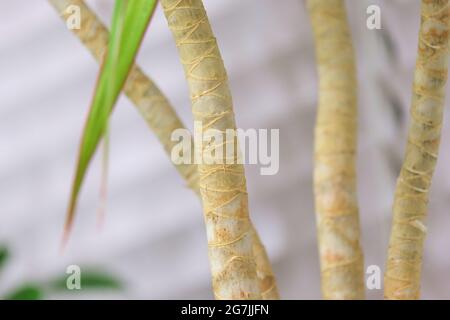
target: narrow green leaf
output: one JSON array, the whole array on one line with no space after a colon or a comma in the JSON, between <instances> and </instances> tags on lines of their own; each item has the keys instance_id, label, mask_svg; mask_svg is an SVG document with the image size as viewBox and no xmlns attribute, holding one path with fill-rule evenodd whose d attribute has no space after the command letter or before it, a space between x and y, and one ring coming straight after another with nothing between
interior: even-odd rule
<instances>
[{"instance_id":1,"label":"narrow green leaf","mask_svg":"<svg viewBox=\"0 0 450 320\"><path fill-rule=\"evenodd\" d=\"M105 212L106 212L107 194L108 171L109 167L109 125L107 121L106 127L104 133L103 141L102 166L101 179L100 192L100 196L99 205L97 211L97 226L99 230L103 227Z\"/></svg>"},{"instance_id":2,"label":"narrow green leaf","mask_svg":"<svg viewBox=\"0 0 450 320\"><path fill-rule=\"evenodd\" d=\"M90 111L86 122L81 141L75 175L72 188L65 226L65 236L67 236L73 221L78 196L89 164L98 146L100 140L104 135L108 120L133 63L143 37L155 8L157 0L116 0L112 21L111 34L106 57L101 69Z\"/></svg>"},{"instance_id":3,"label":"narrow green leaf","mask_svg":"<svg viewBox=\"0 0 450 320\"><path fill-rule=\"evenodd\" d=\"M123 288L122 284L117 278L112 275L105 272L99 271L89 270L91 271L83 271L81 274L81 289L84 290L118 290ZM50 288L55 291L63 291L67 290L66 277L62 277L54 280L50 282ZM73 289L68 291L74 291Z\"/></svg>"},{"instance_id":4,"label":"narrow green leaf","mask_svg":"<svg viewBox=\"0 0 450 320\"><path fill-rule=\"evenodd\" d=\"M42 289L38 286L34 284L25 284L6 295L5 299L8 300L38 300L43 299L44 294Z\"/></svg>"}]
</instances>

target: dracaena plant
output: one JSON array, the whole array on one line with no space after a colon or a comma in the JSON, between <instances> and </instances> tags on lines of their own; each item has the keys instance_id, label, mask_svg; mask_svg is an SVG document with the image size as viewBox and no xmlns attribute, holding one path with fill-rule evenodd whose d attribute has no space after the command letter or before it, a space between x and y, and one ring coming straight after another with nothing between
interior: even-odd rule
<instances>
[{"instance_id":1,"label":"dracaena plant","mask_svg":"<svg viewBox=\"0 0 450 320\"><path fill-rule=\"evenodd\" d=\"M102 138L107 142L108 121L116 101L122 89L137 107L168 153L174 145L170 138L172 130L184 127L166 98L150 79L133 63L143 36L155 9L156 1L148 0L116 0L110 35L82 0L49 0L64 17L68 6L77 4L81 9L82 24L80 29L74 31L99 61L103 60L94 97L80 144L80 148L66 222L65 242L73 221L79 192L90 162ZM235 298L244 299L253 298L278 299L278 291L268 256L262 243L248 216L246 203L245 180L242 166L235 164L226 178L212 167L201 167L199 175L195 165L180 164L177 169L190 186L202 199L207 227L210 250L210 259L214 293L217 298ZM176 2L164 1L163 5L170 26L178 43L181 34L176 31L196 19L201 19L205 25L199 34L209 39L213 36L201 1ZM225 178L229 181L222 202L213 203L217 195L210 194L212 188ZM223 124L231 128L235 127L230 104L225 111L230 113ZM224 65L218 59L212 67L215 72L225 77ZM187 54L193 58L197 49L210 50L209 46L203 46L198 41L199 47L186 48ZM218 228L225 228L229 231L230 239L218 239ZM177 26L170 12L181 10L179 25ZM220 111L224 104L214 100L210 105ZM241 203L245 207L236 211L232 210L234 202ZM205 170L217 171L206 179ZM219 220L220 211L226 212ZM244 217L237 216L239 211ZM194 111L197 109L193 100ZM207 121L206 117L198 120ZM213 49L218 51L217 44ZM180 53L183 62L182 51Z\"/></svg>"},{"instance_id":2,"label":"dracaena plant","mask_svg":"<svg viewBox=\"0 0 450 320\"><path fill-rule=\"evenodd\" d=\"M343 0L308 0L307 5L311 18L315 40L320 92L316 129L314 183L322 277L322 289L325 299L360 299L364 297L363 276L363 258L360 242L358 209L356 197L356 180L355 159L357 119L355 65L351 40ZM428 194L438 154L448 67L449 0L422 0L422 18L411 111L412 116L405 158L397 185L394 204L393 221L385 279L385 297L389 299L417 299L420 293L420 278ZM170 134L183 125L163 93L133 62L156 6L156 0L116 0L110 35L82 0L49 0L65 18L67 6L76 5L81 8L82 28L73 30L102 65L88 118L82 135L65 228L66 238L72 225L79 193L90 162L103 138L107 149L108 121L122 88L136 106L168 154L174 145ZM224 158L222 165L208 164L193 165L177 164L176 168L191 188L201 198L206 226L214 296L219 299L278 299L278 291L268 256L249 217L245 175L243 165L230 163ZM190 91L194 120L202 122L202 127L222 131L236 128L230 89L220 51L201 0L161 0L165 16L177 46ZM201 142L196 147L204 154L222 147L215 141L208 144Z\"/></svg>"}]
</instances>

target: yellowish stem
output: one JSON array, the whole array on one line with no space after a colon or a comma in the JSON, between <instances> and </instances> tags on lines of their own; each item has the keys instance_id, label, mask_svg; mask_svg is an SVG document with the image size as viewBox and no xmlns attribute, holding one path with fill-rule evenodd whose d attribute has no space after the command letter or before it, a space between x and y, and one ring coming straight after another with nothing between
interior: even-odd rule
<instances>
[{"instance_id":1,"label":"yellowish stem","mask_svg":"<svg viewBox=\"0 0 450 320\"><path fill-rule=\"evenodd\" d=\"M170 155L172 149L177 142L171 141L171 134L174 129L185 128L167 99L155 84L136 66L134 66L126 83L125 88L125 92L130 99L135 105L144 118L151 129L155 133L162 144L166 152ZM65 10L71 5L76 5L80 7L81 11L81 28L72 30L92 53L97 60L100 61L107 47L109 33L105 27L86 4L81 0L48 0L58 11L65 20L70 13ZM279 299L279 295L271 265L265 249L256 231L252 225L253 239L253 248L257 265L257 272L263 299ZM181 164L176 166L178 171L197 195L199 195L197 169L195 165L189 165Z\"/></svg>"},{"instance_id":2,"label":"yellowish stem","mask_svg":"<svg viewBox=\"0 0 450 320\"><path fill-rule=\"evenodd\" d=\"M340 0L308 0L307 5L314 33L319 79L319 101L315 135L314 189L320 260L322 293L325 299L364 299L363 256L360 244L360 231L356 190L355 152L357 144L357 108L356 79L353 48L347 20L344 1Z\"/></svg>"},{"instance_id":3,"label":"yellowish stem","mask_svg":"<svg viewBox=\"0 0 450 320\"><path fill-rule=\"evenodd\" d=\"M427 213L428 195L437 159L443 118L443 110L448 69L448 48L450 1L446 0L422 0L421 11L421 24L419 34L419 43L414 80L410 123L407 146L403 164L397 183L393 211L393 221L388 253L388 257L385 278L385 288L384 293L386 299L418 299L420 295L420 281L424 239L426 234L425 220Z\"/></svg>"},{"instance_id":4,"label":"yellowish stem","mask_svg":"<svg viewBox=\"0 0 450 320\"><path fill-rule=\"evenodd\" d=\"M252 247L253 231L248 212L248 199L243 164L228 164L224 155L223 160L224 164L208 164L204 162L198 165L199 177L199 186L202 198L205 222L206 224L213 289L216 299L261 299L262 297L257 275L256 266ZM162 0L161 2L170 28L174 37L185 72L191 94L192 110L195 121L201 122L203 132L208 129L215 130L224 134L226 129L236 129L231 96L227 81L227 77L223 62L201 0ZM205 159L214 150L222 149L224 145L215 140L208 145L205 141L199 141L202 155Z\"/></svg>"}]
</instances>

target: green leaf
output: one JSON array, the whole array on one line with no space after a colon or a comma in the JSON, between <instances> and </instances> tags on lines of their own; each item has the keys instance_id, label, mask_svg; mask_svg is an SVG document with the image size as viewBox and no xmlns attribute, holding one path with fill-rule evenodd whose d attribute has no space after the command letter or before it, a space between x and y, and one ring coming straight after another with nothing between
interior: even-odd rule
<instances>
[{"instance_id":1,"label":"green leaf","mask_svg":"<svg viewBox=\"0 0 450 320\"><path fill-rule=\"evenodd\" d=\"M43 299L44 293L43 295L43 290L38 286L34 284L26 284L16 289L9 294L6 295L5 299L8 300L38 300Z\"/></svg>"},{"instance_id":2,"label":"green leaf","mask_svg":"<svg viewBox=\"0 0 450 320\"><path fill-rule=\"evenodd\" d=\"M7 260L8 260L9 256L9 252L7 248L2 246L1 248L0 246L0 269L5 265Z\"/></svg>"},{"instance_id":3,"label":"green leaf","mask_svg":"<svg viewBox=\"0 0 450 320\"><path fill-rule=\"evenodd\" d=\"M100 289L117 290L122 289L122 285L120 281L114 276L104 272L90 270L92 271L83 271L81 274L81 289L96 290ZM62 291L68 290L66 285L67 277L61 277L51 282L50 287L51 289L59 291L64 290ZM70 291L78 291L76 290L69 290Z\"/></svg>"},{"instance_id":4,"label":"green leaf","mask_svg":"<svg viewBox=\"0 0 450 320\"><path fill-rule=\"evenodd\" d=\"M106 57L101 69L90 111L86 122L81 141L75 175L71 193L65 228L67 234L73 221L78 196L89 164L106 129L108 120L131 68L145 32L155 8L157 0L116 0L112 21L111 34Z\"/></svg>"}]
</instances>

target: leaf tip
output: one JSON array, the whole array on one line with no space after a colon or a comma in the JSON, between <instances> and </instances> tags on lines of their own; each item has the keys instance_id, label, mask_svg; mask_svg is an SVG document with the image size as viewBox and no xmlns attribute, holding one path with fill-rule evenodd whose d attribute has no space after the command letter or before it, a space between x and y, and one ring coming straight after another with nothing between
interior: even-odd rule
<instances>
[{"instance_id":1,"label":"leaf tip","mask_svg":"<svg viewBox=\"0 0 450 320\"><path fill-rule=\"evenodd\" d=\"M60 253L63 254L64 252L70 237L72 228L75 209L75 204L73 200L72 201L67 213L66 220L64 226L63 233L60 244Z\"/></svg>"}]
</instances>

